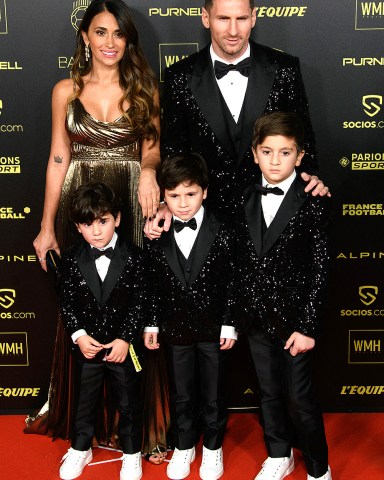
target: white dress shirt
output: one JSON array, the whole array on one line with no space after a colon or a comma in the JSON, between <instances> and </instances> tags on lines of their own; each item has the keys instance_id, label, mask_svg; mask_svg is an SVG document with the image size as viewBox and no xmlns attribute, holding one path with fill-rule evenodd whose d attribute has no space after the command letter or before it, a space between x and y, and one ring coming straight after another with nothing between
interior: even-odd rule
<instances>
[{"instance_id":1,"label":"white dress shirt","mask_svg":"<svg viewBox=\"0 0 384 480\"><path fill-rule=\"evenodd\" d=\"M198 234L203 220L204 214L204 208L202 205L194 216L197 226L196 230L192 230L191 228L187 227L184 228L179 232L174 231L175 242L187 260L189 256ZM173 216L173 220L178 220L184 223L186 221L181 219L176 216Z\"/></svg>"},{"instance_id":2,"label":"white dress shirt","mask_svg":"<svg viewBox=\"0 0 384 480\"><path fill-rule=\"evenodd\" d=\"M191 228L187 227L183 228L179 233L174 230L174 235L176 243L179 248L183 254L185 258L188 258L195 242L201 226L203 220L204 214L204 208L202 205L194 216L197 226L196 230L192 230ZM222 326L221 329L220 338L227 338L237 340L237 334L234 327L230 326ZM144 332L153 333L159 333L159 327L145 327ZM179 220L184 222L187 220L183 220L173 215L173 220Z\"/></svg>"},{"instance_id":3,"label":"white dress shirt","mask_svg":"<svg viewBox=\"0 0 384 480\"><path fill-rule=\"evenodd\" d=\"M280 183L272 185L267 183L266 179L262 175L262 185L264 186L279 187L284 193L284 195L277 195L270 193L266 195L262 195L261 202L264 217L267 227L269 227L273 220L286 194L296 177L296 171L294 170L290 176L286 179Z\"/></svg>"},{"instance_id":4,"label":"white dress shirt","mask_svg":"<svg viewBox=\"0 0 384 480\"><path fill-rule=\"evenodd\" d=\"M233 70L228 72L225 76L218 80L216 79L217 82L224 99L236 123L238 122L243 104L248 83L248 78L237 71ZM211 44L210 53L213 65L216 60L226 64L231 63L226 60L222 59L216 55ZM249 43L246 52L233 63L235 65L250 56L250 47Z\"/></svg>"},{"instance_id":5,"label":"white dress shirt","mask_svg":"<svg viewBox=\"0 0 384 480\"><path fill-rule=\"evenodd\" d=\"M102 281L104 281L105 277L106 277L111 260L104 255L95 260L96 269ZM80 336L87 335L86 329L79 329L71 335L72 341L77 344L77 340ZM118 237L116 232L114 232L113 236L110 242L105 246L98 250L103 251L111 246L114 250ZM90 245L91 249L96 247Z\"/></svg>"}]
</instances>

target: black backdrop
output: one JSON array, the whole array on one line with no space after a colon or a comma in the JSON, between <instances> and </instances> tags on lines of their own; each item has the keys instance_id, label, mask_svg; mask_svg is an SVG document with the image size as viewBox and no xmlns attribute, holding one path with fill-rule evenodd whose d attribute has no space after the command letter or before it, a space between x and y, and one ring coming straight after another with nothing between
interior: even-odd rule
<instances>
[{"instance_id":1,"label":"black backdrop","mask_svg":"<svg viewBox=\"0 0 384 480\"><path fill-rule=\"evenodd\" d=\"M258 1L258 16L253 38L257 41L299 56L310 105L310 111L316 135L322 177L332 190L334 201L334 271L324 338L318 349L316 371L322 405L326 411L384 411L382 366L384 362L383 197L384 143L383 58L384 3L380 1L338 0ZM40 407L47 395L56 325L56 303L52 280L40 270L32 245L41 218L46 164L50 145L50 97L53 84L68 76L75 44L75 28L89 0L35 0L0 0L0 411L5 412ZM210 36L201 26L201 1L126 0L131 9L138 27L145 52L161 81L163 67L205 46ZM233 365L235 373L231 390L231 407L247 407L257 405L252 370L242 365Z\"/></svg>"}]
</instances>

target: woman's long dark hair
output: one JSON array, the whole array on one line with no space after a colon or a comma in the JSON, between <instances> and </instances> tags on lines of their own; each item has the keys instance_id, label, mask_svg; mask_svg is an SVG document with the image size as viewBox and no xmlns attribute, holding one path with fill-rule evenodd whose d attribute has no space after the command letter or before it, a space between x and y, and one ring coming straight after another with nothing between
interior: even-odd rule
<instances>
[{"instance_id":1,"label":"woman's long dark hair","mask_svg":"<svg viewBox=\"0 0 384 480\"><path fill-rule=\"evenodd\" d=\"M153 121L159 114L159 109L154 100L154 95L157 90L157 80L144 55L139 40L138 33L127 5L121 0L93 0L85 12L77 34L77 43L72 70L72 77L77 87L73 95L69 100L79 97L84 87L83 77L92 71L92 58L85 60L85 44L82 36L83 32L88 32L90 24L95 16L103 12L109 12L115 17L121 33L126 38L126 49L123 57L119 63L120 85L124 93L119 102L119 108L124 116L129 127L132 131L142 135L146 138L155 142L159 136L157 129ZM124 101L128 101L130 106L126 113L123 107Z\"/></svg>"}]
</instances>

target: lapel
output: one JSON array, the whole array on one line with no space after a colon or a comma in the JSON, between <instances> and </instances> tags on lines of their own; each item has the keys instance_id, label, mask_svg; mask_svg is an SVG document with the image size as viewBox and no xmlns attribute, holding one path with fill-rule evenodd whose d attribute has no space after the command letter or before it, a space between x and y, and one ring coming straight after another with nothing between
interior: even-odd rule
<instances>
[{"instance_id":1,"label":"lapel","mask_svg":"<svg viewBox=\"0 0 384 480\"><path fill-rule=\"evenodd\" d=\"M107 274L102 285L102 295L100 303L105 304L115 286L117 281L121 274L125 266L129 256L128 248L126 244L122 242L121 243L118 237L114 250L114 253L109 266Z\"/></svg>"},{"instance_id":2,"label":"lapel","mask_svg":"<svg viewBox=\"0 0 384 480\"><path fill-rule=\"evenodd\" d=\"M198 235L196 241L195 250L191 267L190 284L194 282L199 274L207 258L220 226L222 222L221 222L212 214L205 209L203 221Z\"/></svg>"},{"instance_id":3,"label":"lapel","mask_svg":"<svg viewBox=\"0 0 384 480\"><path fill-rule=\"evenodd\" d=\"M96 268L94 259L90 256L90 246L86 242L82 242L78 251L75 255L75 258L78 264L81 273L86 283L90 289L97 301L101 303L102 294L101 293L101 286L98 273Z\"/></svg>"},{"instance_id":4,"label":"lapel","mask_svg":"<svg viewBox=\"0 0 384 480\"><path fill-rule=\"evenodd\" d=\"M257 192L251 187L248 187L248 189L245 193L245 199L244 206L245 214L249 232L258 257L260 258L261 254L263 241L262 236L262 218L261 195Z\"/></svg>"},{"instance_id":5,"label":"lapel","mask_svg":"<svg viewBox=\"0 0 384 480\"><path fill-rule=\"evenodd\" d=\"M191 91L200 109L213 132L221 144L228 152L232 157L236 158L235 148L231 140L231 136L226 121L226 116L223 110L223 99L215 77L210 54L210 45L207 45L196 57L197 59L193 69L192 74L187 76Z\"/></svg>"},{"instance_id":6,"label":"lapel","mask_svg":"<svg viewBox=\"0 0 384 480\"><path fill-rule=\"evenodd\" d=\"M205 209L203 221L198 234L194 247L194 255L191 267L190 284L191 284L195 281L203 266L212 246L221 223L213 214L211 214ZM160 245L164 252L168 265L184 287L188 287L186 280L177 257L176 246L176 242L174 236L174 230L172 225L168 232L163 232L163 233L159 240Z\"/></svg>"},{"instance_id":7,"label":"lapel","mask_svg":"<svg viewBox=\"0 0 384 480\"><path fill-rule=\"evenodd\" d=\"M169 266L180 282L187 289L187 283L178 259L176 248L176 242L174 236L174 229L172 224L170 228L167 232L163 232L159 240L159 243L164 252L167 262Z\"/></svg>"},{"instance_id":8,"label":"lapel","mask_svg":"<svg viewBox=\"0 0 384 480\"><path fill-rule=\"evenodd\" d=\"M256 118L262 115L265 110L268 99L272 89L276 73L276 65L270 62L263 48L254 42L250 40L251 52L251 72L248 80L248 84L239 121L242 120L242 132L239 153L239 160L241 161L252 142L253 129Z\"/></svg>"},{"instance_id":9,"label":"lapel","mask_svg":"<svg viewBox=\"0 0 384 480\"><path fill-rule=\"evenodd\" d=\"M287 192L277 213L266 232L264 238L262 251L260 256L264 256L267 252L274 244L293 217L308 197L304 190L306 184L299 175L298 175Z\"/></svg>"}]
</instances>

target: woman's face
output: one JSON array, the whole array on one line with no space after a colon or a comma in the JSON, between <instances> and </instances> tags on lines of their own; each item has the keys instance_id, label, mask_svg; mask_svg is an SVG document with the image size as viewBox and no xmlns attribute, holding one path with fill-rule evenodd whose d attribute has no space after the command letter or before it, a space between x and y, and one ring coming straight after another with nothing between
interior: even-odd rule
<instances>
[{"instance_id":1,"label":"woman's face","mask_svg":"<svg viewBox=\"0 0 384 480\"><path fill-rule=\"evenodd\" d=\"M87 32L82 33L85 44L88 45L92 53L92 60L93 64L98 62L104 65L114 66L121 60L125 52L126 44L126 38L122 35L115 17L110 12L102 12L94 17Z\"/></svg>"}]
</instances>

